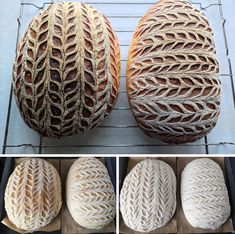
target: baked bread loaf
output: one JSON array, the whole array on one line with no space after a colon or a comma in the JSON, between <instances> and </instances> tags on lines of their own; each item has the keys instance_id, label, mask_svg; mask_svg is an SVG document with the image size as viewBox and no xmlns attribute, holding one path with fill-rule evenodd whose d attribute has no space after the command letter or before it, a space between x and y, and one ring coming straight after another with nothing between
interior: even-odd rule
<instances>
[{"instance_id":1,"label":"baked bread loaf","mask_svg":"<svg viewBox=\"0 0 235 234\"><path fill-rule=\"evenodd\" d=\"M196 228L211 229L215 229L219 228L222 224L226 222L230 215L230 207L228 193L225 182L222 170L218 164L212 160L207 158L193 160L187 165L183 171L181 177L181 197L183 210L186 218L191 225Z\"/></svg>"},{"instance_id":2,"label":"baked bread loaf","mask_svg":"<svg viewBox=\"0 0 235 234\"><path fill-rule=\"evenodd\" d=\"M170 166L164 162L159 160L147 159L137 164L125 178L120 194L120 209L125 225L136 231L143 232L150 232L167 224L171 219L175 212L176 206L176 178L174 172Z\"/></svg>"},{"instance_id":3,"label":"baked bread loaf","mask_svg":"<svg viewBox=\"0 0 235 234\"><path fill-rule=\"evenodd\" d=\"M45 136L54 137L58 137L74 135L80 132L84 132L97 126L111 110L115 103L119 92L120 74L120 53L117 38L109 22L105 16L86 4L75 2L65 2L63 3L55 3L51 5L32 20L23 38L20 42L18 46L14 67L13 78L14 91L17 103L21 114L26 123L33 129Z\"/></svg>"},{"instance_id":4,"label":"baked bread loaf","mask_svg":"<svg viewBox=\"0 0 235 234\"><path fill-rule=\"evenodd\" d=\"M129 101L134 115L140 127L147 135L159 138L163 141L170 143L182 143L191 142L200 139L210 132L215 125L219 115L220 109L220 90L219 67L216 56L212 30L204 14L195 8L189 1L183 0L161 0L148 11L140 21L134 35L129 51L127 69L127 89Z\"/></svg>"},{"instance_id":5,"label":"baked bread loaf","mask_svg":"<svg viewBox=\"0 0 235 234\"><path fill-rule=\"evenodd\" d=\"M31 232L43 227L51 222L58 214L61 208L62 203L61 196L61 182L57 171L54 166L44 160L35 158L24 161L17 166L9 178L5 192L5 209L9 219L17 228Z\"/></svg>"},{"instance_id":6,"label":"baked bread loaf","mask_svg":"<svg viewBox=\"0 0 235 234\"><path fill-rule=\"evenodd\" d=\"M116 212L116 201L114 189L109 176L108 172L106 168L102 162L95 158L80 158L74 162L69 171L67 176L66 185L66 200L67 206L73 218L80 226L91 229L100 229L107 225L114 219Z\"/></svg>"}]
</instances>

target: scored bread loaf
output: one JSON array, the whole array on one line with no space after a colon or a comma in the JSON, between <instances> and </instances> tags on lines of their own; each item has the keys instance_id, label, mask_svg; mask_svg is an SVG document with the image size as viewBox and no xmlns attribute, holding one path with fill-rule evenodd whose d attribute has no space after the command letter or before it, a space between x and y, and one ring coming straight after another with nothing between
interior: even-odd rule
<instances>
[{"instance_id":1,"label":"scored bread loaf","mask_svg":"<svg viewBox=\"0 0 235 234\"><path fill-rule=\"evenodd\" d=\"M21 114L25 122L33 129L45 136L58 137L74 135L80 132L84 132L99 125L106 115L109 114L116 101L119 92L120 74L120 57L119 44L116 36L107 18L90 6L82 3L74 2L62 2L52 4L33 19L18 46L13 74L13 81L15 97Z\"/></svg>"},{"instance_id":2,"label":"scored bread loaf","mask_svg":"<svg viewBox=\"0 0 235 234\"><path fill-rule=\"evenodd\" d=\"M61 208L62 203L61 196L61 182L57 170L51 164L44 160L34 158L36 159L29 159L24 161L17 166L9 178L5 192L5 207L8 218L16 227L23 230L32 232L50 223L58 214Z\"/></svg>"},{"instance_id":3,"label":"scored bread loaf","mask_svg":"<svg viewBox=\"0 0 235 234\"><path fill-rule=\"evenodd\" d=\"M173 169L166 163L160 160L148 159L142 161L136 165L126 177L123 184L120 194L120 209L124 221L127 226L135 231L144 232L150 232L167 224L171 219L175 212L176 206L176 179Z\"/></svg>"},{"instance_id":4,"label":"scored bread loaf","mask_svg":"<svg viewBox=\"0 0 235 234\"><path fill-rule=\"evenodd\" d=\"M80 226L91 229L100 229L107 225L112 221L115 216L116 212L116 201L114 189L109 176L108 172L106 168L102 162L95 158L80 158L74 162L69 171L67 176L66 183L66 200L67 206L73 218Z\"/></svg>"},{"instance_id":5,"label":"scored bread loaf","mask_svg":"<svg viewBox=\"0 0 235 234\"><path fill-rule=\"evenodd\" d=\"M200 139L211 131L216 124L220 110L220 93L219 66L217 62L212 30L204 14L194 7L189 1L183 0L161 0L149 10L140 21L136 30L129 50L127 66L127 89L129 101L134 115L140 127L147 135L159 138L163 141L171 143L180 143L191 142Z\"/></svg>"},{"instance_id":6,"label":"scored bread loaf","mask_svg":"<svg viewBox=\"0 0 235 234\"><path fill-rule=\"evenodd\" d=\"M196 228L211 229L215 229L219 228L222 224L226 222L230 215L230 210L229 197L222 170L218 164L212 160L207 158L193 160L193 161L188 164L183 171L181 177L181 198L183 210L186 218L191 225Z\"/></svg>"}]
</instances>

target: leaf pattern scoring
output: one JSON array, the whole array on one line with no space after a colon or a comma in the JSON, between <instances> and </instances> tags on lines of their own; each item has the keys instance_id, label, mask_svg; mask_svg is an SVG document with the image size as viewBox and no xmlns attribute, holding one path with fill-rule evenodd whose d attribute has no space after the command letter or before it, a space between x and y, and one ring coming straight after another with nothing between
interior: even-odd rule
<instances>
[{"instance_id":1,"label":"leaf pattern scoring","mask_svg":"<svg viewBox=\"0 0 235 234\"><path fill-rule=\"evenodd\" d=\"M208 158L194 160L188 164L183 171L181 177L181 198L183 210L186 218L191 225L196 228L211 229L215 229L219 228L222 224L226 222L230 215L230 209L229 198L227 188L225 182L223 173L220 167L217 163L212 160Z\"/></svg>"},{"instance_id":2,"label":"leaf pattern scoring","mask_svg":"<svg viewBox=\"0 0 235 234\"><path fill-rule=\"evenodd\" d=\"M69 136L95 128L111 110L115 103L119 92L120 80L120 52L117 38L107 18L90 6L82 3L65 2L63 3L55 3L51 5L32 20L23 38L20 42L18 46L13 72L13 81L15 97L22 116L26 123L33 129L45 136L56 137Z\"/></svg>"},{"instance_id":3,"label":"leaf pattern scoring","mask_svg":"<svg viewBox=\"0 0 235 234\"><path fill-rule=\"evenodd\" d=\"M116 212L116 199L113 186L110 179L108 172L106 168L102 162L95 158L80 158L75 161L71 167L67 176L66 183L66 202L69 210L73 218L80 226L91 229L100 229L104 227L110 223L114 219Z\"/></svg>"},{"instance_id":4,"label":"leaf pattern scoring","mask_svg":"<svg viewBox=\"0 0 235 234\"><path fill-rule=\"evenodd\" d=\"M182 143L191 142L199 139L208 134L216 124L220 110L220 96L221 90L219 76L219 67L216 56L212 30L205 16L189 2L184 0L161 0L150 9L140 21L134 35L128 55L127 74L127 89L129 101L134 115L140 127L147 135L160 138L162 140L169 143Z\"/></svg>"},{"instance_id":5,"label":"leaf pattern scoring","mask_svg":"<svg viewBox=\"0 0 235 234\"><path fill-rule=\"evenodd\" d=\"M168 164L160 160L150 159L142 161L136 165L126 177L123 184L120 194L120 209L124 221L127 226L132 229L139 232L150 232L167 224L171 219L175 212L176 206L176 178L173 170Z\"/></svg>"},{"instance_id":6,"label":"leaf pattern scoring","mask_svg":"<svg viewBox=\"0 0 235 234\"><path fill-rule=\"evenodd\" d=\"M35 158L33 159L29 159L24 161L17 166L9 178L5 192L5 207L9 220L18 228L25 231L34 231L49 224L58 214L61 208L62 203L61 194L61 183L59 175L53 165L44 160Z\"/></svg>"}]
</instances>

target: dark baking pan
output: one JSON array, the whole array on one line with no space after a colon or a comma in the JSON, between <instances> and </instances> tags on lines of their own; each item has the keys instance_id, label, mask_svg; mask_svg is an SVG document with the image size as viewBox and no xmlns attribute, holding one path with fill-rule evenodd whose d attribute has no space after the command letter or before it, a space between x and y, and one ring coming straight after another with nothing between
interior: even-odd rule
<instances>
[{"instance_id":1,"label":"dark baking pan","mask_svg":"<svg viewBox=\"0 0 235 234\"><path fill-rule=\"evenodd\" d=\"M106 157L105 160L105 164L107 168L109 175L111 179L111 181L113 185L115 192L116 194L116 157Z\"/></svg>"},{"instance_id":2,"label":"dark baking pan","mask_svg":"<svg viewBox=\"0 0 235 234\"><path fill-rule=\"evenodd\" d=\"M229 194L231 209L231 215L234 231L235 229L235 158L229 157L225 157L225 168L228 186L227 185Z\"/></svg>"}]
</instances>

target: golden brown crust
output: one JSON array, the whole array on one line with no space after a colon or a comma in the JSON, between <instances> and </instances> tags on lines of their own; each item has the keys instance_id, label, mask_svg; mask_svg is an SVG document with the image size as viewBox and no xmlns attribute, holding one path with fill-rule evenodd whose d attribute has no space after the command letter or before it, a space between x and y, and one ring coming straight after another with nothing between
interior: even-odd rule
<instances>
[{"instance_id":1,"label":"golden brown crust","mask_svg":"<svg viewBox=\"0 0 235 234\"><path fill-rule=\"evenodd\" d=\"M57 137L73 135L79 132L84 132L97 126L110 111L118 96L120 75L120 58L118 41L107 19L93 8L88 5L81 3L65 2L67 3L55 3L50 6L33 19L23 39L19 44L14 67L13 77L14 91L21 114L27 124L35 130L46 136Z\"/></svg>"},{"instance_id":2,"label":"golden brown crust","mask_svg":"<svg viewBox=\"0 0 235 234\"><path fill-rule=\"evenodd\" d=\"M159 138L164 141L174 143L183 143L197 140L206 135L215 126L220 110L220 91L219 68L215 53L212 30L205 16L190 3L183 0L161 0L156 5L151 8L141 20L135 32L128 55L127 70L127 89L129 101L136 119L139 125L145 133L151 136Z\"/></svg>"}]
</instances>

